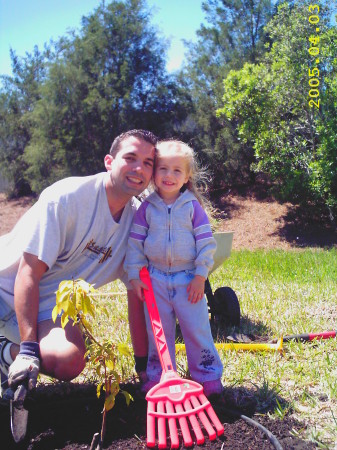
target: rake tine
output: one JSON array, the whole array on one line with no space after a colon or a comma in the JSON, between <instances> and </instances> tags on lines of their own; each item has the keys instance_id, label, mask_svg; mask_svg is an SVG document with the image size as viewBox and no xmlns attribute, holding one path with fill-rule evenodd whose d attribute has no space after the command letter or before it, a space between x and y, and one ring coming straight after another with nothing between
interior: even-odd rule
<instances>
[{"instance_id":1,"label":"rake tine","mask_svg":"<svg viewBox=\"0 0 337 450\"><path fill-rule=\"evenodd\" d=\"M182 433L185 446L188 447L193 445L193 441L190 433L188 424L187 420L185 416L178 418ZM175 405L176 411L178 413L184 413L184 409L180 403L179 403Z\"/></svg>"},{"instance_id":2,"label":"rake tine","mask_svg":"<svg viewBox=\"0 0 337 450\"><path fill-rule=\"evenodd\" d=\"M151 401L148 401L147 425L147 446L150 447L155 447L156 442L155 437L155 417L151 414L149 413L154 412L155 412L155 403Z\"/></svg>"},{"instance_id":3,"label":"rake tine","mask_svg":"<svg viewBox=\"0 0 337 450\"><path fill-rule=\"evenodd\" d=\"M159 417L158 420L158 448L165 448L167 447L166 428L165 418L163 417ZM164 402L159 400L157 410L159 412L165 412L165 409Z\"/></svg>"},{"instance_id":4,"label":"rake tine","mask_svg":"<svg viewBox=\"0 0 337 450\"><path fill-rule=\"evenodd\" d=\"M209 436L210 440L215 440L217 436L216 432L213 428L211 424L204 411L202 410L198 412L198 415L201 421ZM198 400L195 396L192 396L191 399L193 406L196 408L200 406L200 404Z\"/></svg>"},{"instance_id":5,"label":"rake tine","mask_svg":"<svg viewBox=\"0 0 337 450\"><path fill-rule=\"evenodd\" d=\"M168 419L168 424L170 433L171 443L171 448L175 449L180 447L179 446L179 439L178 435L176 419L172 417ZM166 401L166 410L168 414L174 414L174 408L172 402L168 401Z\"/></svg>"},{"instance_id":6,"label":"rake tine","mask_svg":"<svg viewBox=\"0 0 337 450\"><path fill-rule=\"evenodd\" d=\"M209 404L206 408L207 413L216 429L218 436L222 435L224 433L224 429L223 425L220 421L213 408L211 404ZM207 399L205 395L201 393L199 397L202 403L208 402L207 401Z\"/></svg>"},{"instance_id":7,"label":"rake tine","mask_svg":"<svg viewBox=\"0 0 337 450\"><path fill-rule=\"evenodd\" d=\"M189 414L188 416L190 421L197 440L197 444L203 444L205 440L203 433L200 427L199 423L195 414ZM193 409L191 404L189 400L187 398L184 403L185 411L189 411Z\"/></svg>"}]
</instances>

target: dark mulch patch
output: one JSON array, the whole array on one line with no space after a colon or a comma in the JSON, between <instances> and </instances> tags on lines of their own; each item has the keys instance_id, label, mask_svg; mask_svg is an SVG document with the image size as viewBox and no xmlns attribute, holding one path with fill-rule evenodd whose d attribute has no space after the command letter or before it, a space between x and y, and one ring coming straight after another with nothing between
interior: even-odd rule
<instances>
[{"instance_id":1,"label":"dark mulch patch","mask_svg":"<svg viewBox=\"0 0 337 450\"><path fill-rule=\"evenodd\" d=\"M1 434L1 448L8 450L21 449L37 450L74 449L89 449L94 433L100 431L101 421L102 399L97 400L95 386L89 385L77 385L69 383L62 383L38 388L31 399L26 400L30 411L26 441L21 445L14 445L10 432L9 407L0 406ZM106 436L103 448L112 450L139 449L146 449L146 401L140 396L136 385L131 384L124 387L134 397L134 401L127 408L123 395L118 396L115 407L109 412ZM212 404L225 428L225 434L211 443L207 438L204 445L195 445L192 449L234 449L267 450L275 448L263 432L239 418L234 418L227 410L230 405L226 404L226 408L216 401ZM284 449L291 449L302 450L315 448L314 444L303 441L291 435L292 430L302 431L305 425L296 421L292 417L287 417L283 420L272 420L266 415L252 415L252 403L246 404L246 411L240 411L247 416L249 415L273 433Z\"/></svg>"}]
</instances>

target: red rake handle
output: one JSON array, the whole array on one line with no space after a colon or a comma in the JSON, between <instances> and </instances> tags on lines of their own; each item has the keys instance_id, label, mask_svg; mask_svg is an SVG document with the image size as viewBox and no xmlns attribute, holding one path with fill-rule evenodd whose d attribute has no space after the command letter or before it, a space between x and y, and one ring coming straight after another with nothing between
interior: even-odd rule
<instances>
[{"instance_id":1,"label":"red rake handle","mask_svg":"<svg viewBox=\"0 0 337 450\"><path fill-rule=\"evenodd\" d=\"M287 342L291 340L302 341L311 341L315 339L324 339L335 338L336 336L336 331L324 331L326 332L312 333L307 333L294 335L284 336L283 339L284 342Z\"/></svg>"},{"instance_id":2,"label":"red rake handle","mask_svg":"<svg viewBox=\"0 0 337 450\"><path fill-rule=\"evenodd\" d=\"M162 325L154 294L150 277L149 273L146 267L143 267L140 271L140 279L148 286L148 290L144 289L143 290L144 295L146 303L150 318L156 345L163 370L165 372L173 371L173 367Z\"/></svg>"}]
</instances>

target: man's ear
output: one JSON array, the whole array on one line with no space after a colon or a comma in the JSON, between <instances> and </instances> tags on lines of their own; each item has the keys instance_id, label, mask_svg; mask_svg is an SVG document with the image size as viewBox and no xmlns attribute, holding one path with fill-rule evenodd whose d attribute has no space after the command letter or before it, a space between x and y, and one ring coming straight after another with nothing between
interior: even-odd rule
<instances>
[{"instance_id":1,"label":"man's ear","mask_svg":"<svg viewBox=\"0 0 337 450\"><path fill-rule=\"evenodd\" d=\"M105 167L107 171L111 170L111 167L114 159L112 155L108 154L107 154L104 159L104 161Z\"/></svg>"}]
</instances>

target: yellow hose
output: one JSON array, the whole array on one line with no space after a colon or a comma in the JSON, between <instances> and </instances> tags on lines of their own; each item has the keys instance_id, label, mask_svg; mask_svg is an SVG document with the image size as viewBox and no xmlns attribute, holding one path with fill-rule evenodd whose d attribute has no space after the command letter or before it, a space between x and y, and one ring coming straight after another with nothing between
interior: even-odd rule
<instances>
[{"instance_id":1,"label":"yellow hose","mask_svg":"<svg viewBox=\"0 0 337 450\"><path fill-rule=\"evenodd\" d=\"M282 352L283 348L283 337L281 337L276 344L266 343L253 343L255 342L249 343L215 343L215 347L219 350L230 350L237 351L241 350L246 351L278 351ZM176 353L180 352L185 351L185 344L176 344Z\"/></svg>"}]
</instances>

